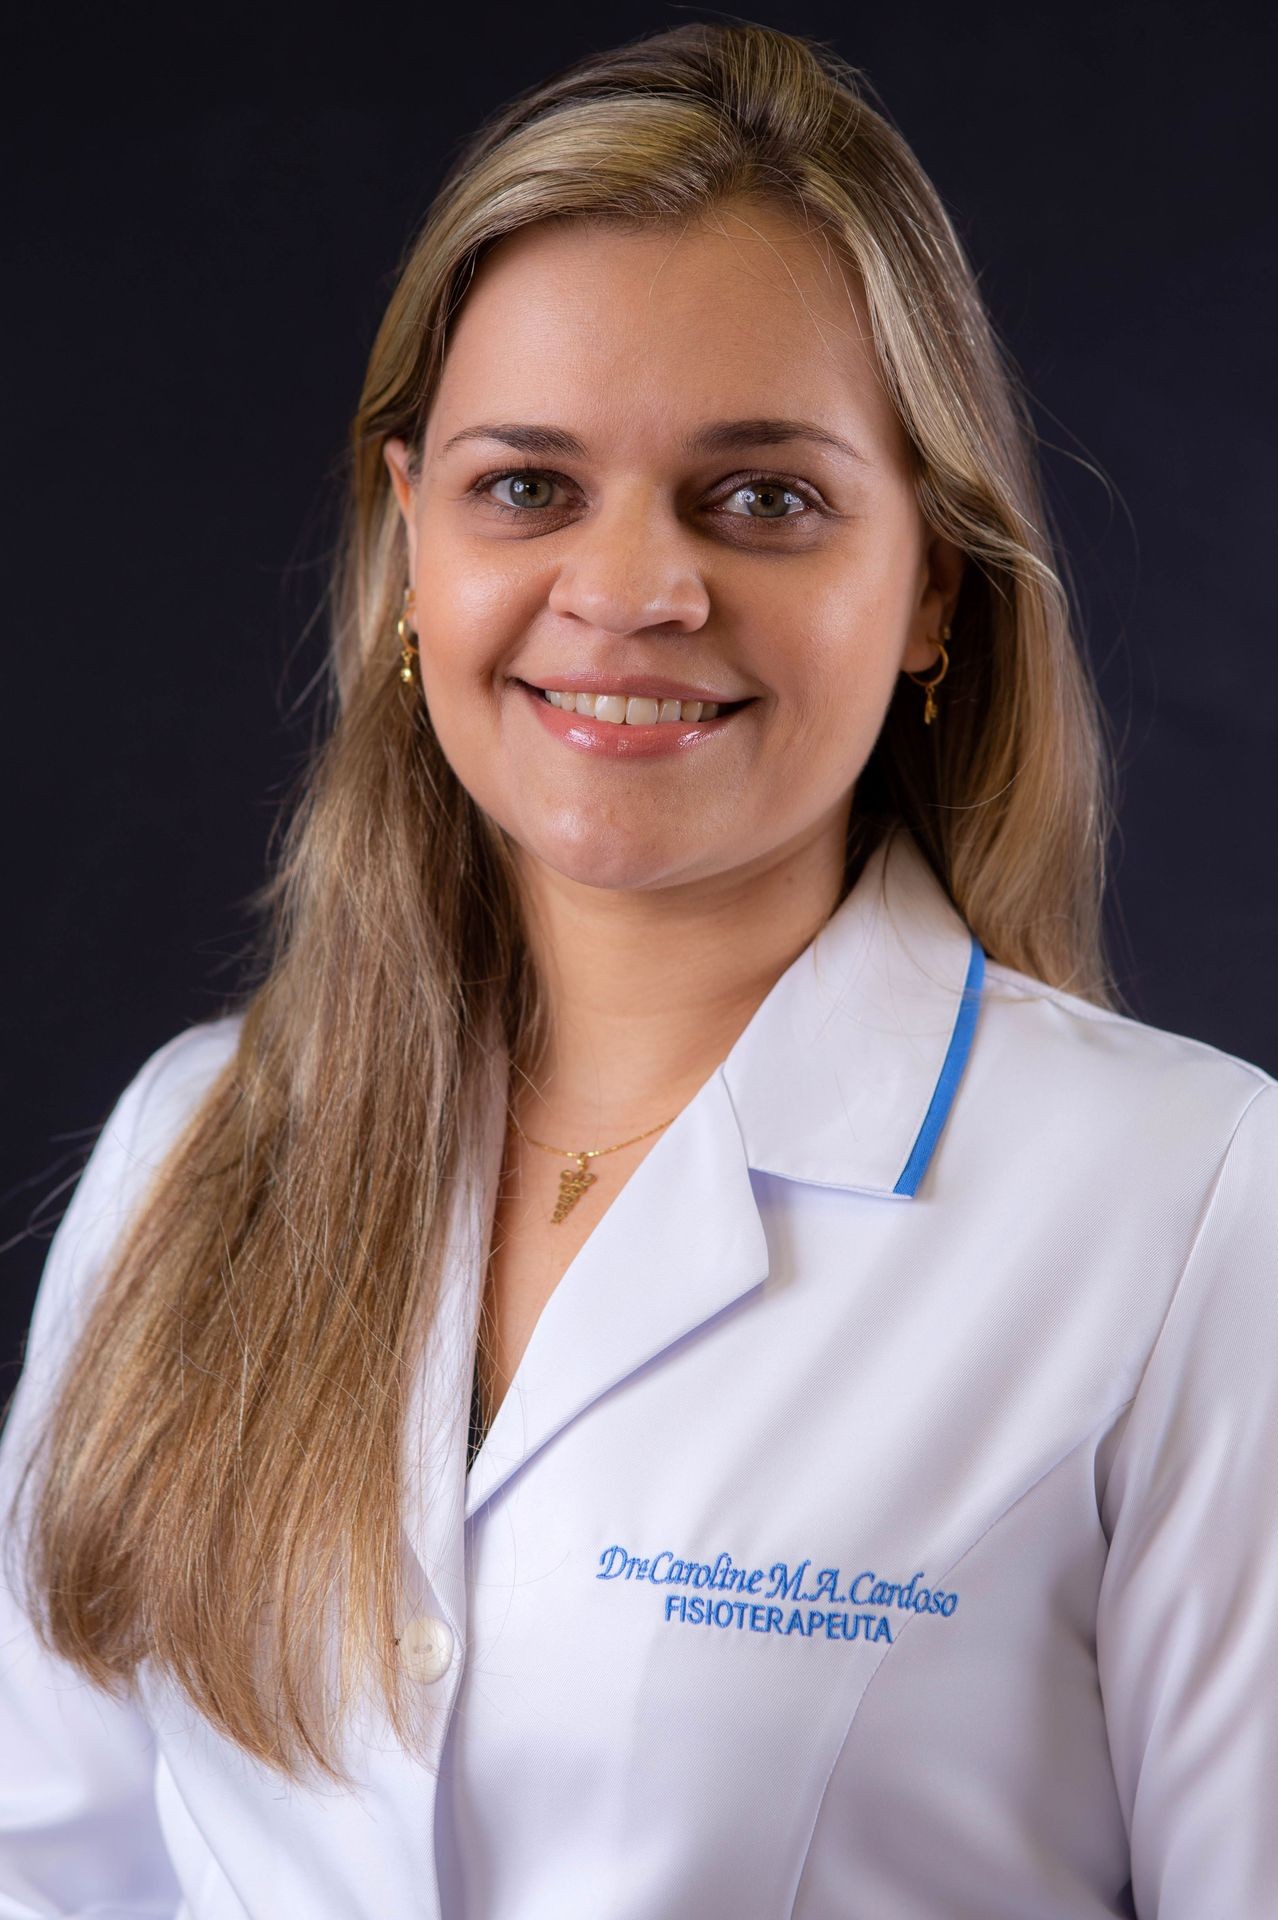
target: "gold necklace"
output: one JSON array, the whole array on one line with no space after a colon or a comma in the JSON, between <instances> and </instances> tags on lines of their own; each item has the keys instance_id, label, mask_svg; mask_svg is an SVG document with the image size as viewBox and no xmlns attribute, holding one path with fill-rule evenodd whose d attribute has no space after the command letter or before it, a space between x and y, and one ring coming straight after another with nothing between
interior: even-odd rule
<instances>
[{"instance_id":1,"label":"gold necklace","mask_svg":"<svg viewBox=\"0 0 1278 1920\"><path fill-rule=\"evenodd\" d=\"M576 1162L575 1167L564 1170L560 1175L559 1195L550 1222L559 1225L588 1188L598 1179L589 1169L587 1164L589 1160L621 1149L647 1137L673 1122L668 1120L641 1134L610 1148L587 1150L566 1149L547 1145L528 1136L511 1115L511 1125L527 1143L546 1151L568 1157Z\"/></svg>"}]
</instances>

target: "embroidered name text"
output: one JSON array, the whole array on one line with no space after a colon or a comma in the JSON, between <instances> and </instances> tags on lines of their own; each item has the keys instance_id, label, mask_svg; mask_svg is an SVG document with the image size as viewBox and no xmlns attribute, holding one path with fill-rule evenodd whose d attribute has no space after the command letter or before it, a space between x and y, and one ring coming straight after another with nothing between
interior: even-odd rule
<instances>
[{"instance_id":1,"label":"embroidered name text","mask_svg":"<svg viewBox=\"0 0 1278 1920\"><path fill-rule=\"evenodd\" d=\"M773 1563L769 1568L736 1566L729 1554L720 1552L713 1562L686 1561L667 1548L650 1557L636 1556L618 1542L601 1551L596 1579L708 1590L704 1593L666 1593L663 1612L667 1622L832 1639L892 1642L893 1634L886 1614L844 1610L874 1607L950 1617L958 1606L958 1593L927 1585L921 1569L904 1582L881 1579L874 1569L862 1569L846 1581L839 1567L825 1567L810 1575L811 1561ZM744 1601L709 1597L717 1592L749 1595ZM824 1602L820 1609L807 1603Z\"/></svg>"}]
</instances>

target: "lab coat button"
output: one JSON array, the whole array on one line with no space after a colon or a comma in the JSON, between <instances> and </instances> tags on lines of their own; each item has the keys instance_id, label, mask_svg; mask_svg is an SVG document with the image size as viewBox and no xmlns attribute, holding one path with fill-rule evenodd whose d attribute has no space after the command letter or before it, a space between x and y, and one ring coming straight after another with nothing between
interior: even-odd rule
<instances>
[{"instance_id":1,"label":"lab coat button","mask_svg":"<svg viewBox=\"0 0 1278 1920\"><path fill-rule=\"evenodd\" d=\"M409 1676L424 1683L434 1682L446 1672L452 1660L454 1647L454 1635L445 1621L431 1616L422 1616L408 1621L399 1637L400 1660Z\"/></svg>"}]
</instances>

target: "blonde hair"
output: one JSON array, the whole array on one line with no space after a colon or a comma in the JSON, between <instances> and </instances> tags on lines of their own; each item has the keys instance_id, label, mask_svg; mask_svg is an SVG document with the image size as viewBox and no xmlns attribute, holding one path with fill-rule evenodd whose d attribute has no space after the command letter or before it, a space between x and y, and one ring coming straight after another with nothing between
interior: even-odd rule
<instances>
[{"instance_id":1,"label":"blonde hair","mask_svg":"<svg viewBox=\"0 0 1278 1920\"><path fill-rule=\"evenodd\" d=\"M537 1057L546 1011L523 939L509 843L460 785L439 748L418 690L401 684L395 625L407 579L406 545L382 450L393 435L418 448L454 317L482 254L501 236L549 217L683 222L740 195L765 196L831 237L862 281L884 380L907 433L921 513L967 555L937 725L921 725L921 691L902 677L854 796L845 887L890 826L903 821L991 958L1101 1005L1114 1005L1100 946L1111 759L1047 523L1030 413L943 204L904 140L870 102L859 74L823 46L763 26L687 24L590 57L499 110L456 158L404 260L373 346L352 430L347 523L332 587L332 709L259 902L264 927L235 1053L192 1113L108 1262L26 1473L39 1474L23 1558L28 1607L45 1646L115 1693L149 1660L231 1741L292 1779L311 1767L346 1784L331 1743L361 1673L375 1673L397 1738L424 1759L393 1640L403 1612L401 1432L436 1303L451 1191L475 1152L494 1037L518 1061ZM336 1696L315 1690L331 1643L339 1649Z\"/></svg>"}]
</instances>

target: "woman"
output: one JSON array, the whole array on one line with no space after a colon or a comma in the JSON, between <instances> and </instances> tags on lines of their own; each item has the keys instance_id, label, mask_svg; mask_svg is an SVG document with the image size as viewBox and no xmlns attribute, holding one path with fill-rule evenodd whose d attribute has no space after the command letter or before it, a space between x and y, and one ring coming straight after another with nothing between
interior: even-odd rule
<instances>
[{"instance_id":1,"label":"woman","mask_svg":"<svg viewBox=\"0 0 1278 1920\"><path fill-rule=\"evenodd\" d=\"M277 1920L907 1916L1257 1916L1274 1911L1277 1719L1264 1677L1278 1634L1274 1081L1255 1066L1119 1011L1099 951L1110 764L1038 491L1029 416L946 214L908 148L828 51L760 27L689 25L592 58L502 111L458 158L405 262L374 347L353 432L352 512L334 599L335 720L288 828L260 968L234 1007L163 1045L122 1094L52 1246L1 1458L13 1504L0 1680L2 1912Z\"/></svg>"}]
</instances>

